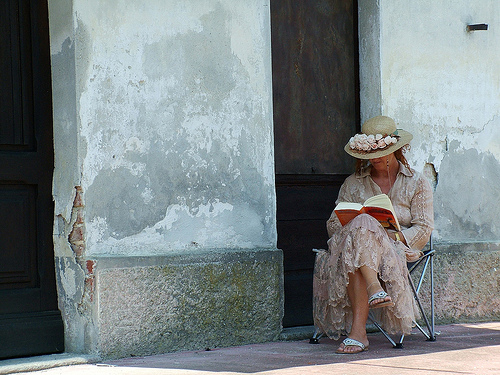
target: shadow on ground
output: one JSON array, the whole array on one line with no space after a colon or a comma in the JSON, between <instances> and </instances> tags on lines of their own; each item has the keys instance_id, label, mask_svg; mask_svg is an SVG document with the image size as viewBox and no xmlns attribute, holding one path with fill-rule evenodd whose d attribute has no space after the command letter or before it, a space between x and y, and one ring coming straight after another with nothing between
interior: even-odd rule
<instances>
[{"instance_id":1,"label":"shadow on ground","mask_svg":"<svg viewBox=\"0 0 500 375\"><path fill-rule=\"evenodd\" d=\"M467 350L488 347L499 347L493 349L500 357L500 323L482 323L439 326L435 330L440 333L435 342L426 341L425 337L417 331L413 334L405 338L404 349L394 349L382 334L371 334L369 351L353 355L334 354L340 342L322 338L319 345L311 345L307 340L248 345L239 347L215 349L208 351L183 352L147 357L137 357L113 361L108 361L102 364L115 367L195 370L200 371L250 373L310 366L347 363L371 366L384 366L375 361L383 359L386 364L392 363L390 367L397 367L399 362L408 370L408 364L416 363L419 356L432 355L431 361L436 360L448 361L449 371L454 372L460 361L475 367L466 357L474 355L478 359L476 351ZM474 373L464 369L459 373ZM449 353L445 356L439 354Z\"/></svg>"}]
</instances>

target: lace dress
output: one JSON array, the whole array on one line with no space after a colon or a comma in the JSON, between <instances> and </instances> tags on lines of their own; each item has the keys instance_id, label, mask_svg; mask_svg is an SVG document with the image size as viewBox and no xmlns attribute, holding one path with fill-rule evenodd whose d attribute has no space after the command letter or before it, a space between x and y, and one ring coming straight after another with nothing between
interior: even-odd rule
<instances>
[{"instance_id":1,"label":"lace dress","mask_svg":"<svg viewBox=\"0 0 500 375\"><path fill-rule=\"evenodd\" d=\"M432 191L430 185L426 179L416 172L409 170L401 164L395 183L387 194L392 202L408 247L401 242L392 240L380 224L368 214L361 214L342 227L334 212L327 222L327 230L329 235L328 250L319 252L316 257L313 284L313 313L315 326L332 339L338 339L341 334L349 334L352 322L352 312L347 292L348 274L365 265L377 271L383 286L394 302L395 306L373 310L384 329L393 334L411 332L413 321L419 316L407 278L408 271L406 262L419 258L421 250L427 243L433 227L433 214ZM379 186L371 179L369 166L362 174L354 174L348 177L342 186L336 203L342 201L362 203L369 197L382 193Z\"/></svg>"}]
</instances>

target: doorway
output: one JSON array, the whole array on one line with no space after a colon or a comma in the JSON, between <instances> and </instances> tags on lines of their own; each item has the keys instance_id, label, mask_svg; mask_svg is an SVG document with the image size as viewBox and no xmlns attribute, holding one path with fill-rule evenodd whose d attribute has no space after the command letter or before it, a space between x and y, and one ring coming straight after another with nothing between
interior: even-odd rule
<instances>
[{"instance_id":1,"label":"doorway","mask_svg":"<svg viewBox=\"0 0 500 375\"><path fill-rule=\"evenodd\" d=\"M273 93L276 179L278 247L283 250L284 260L285 302L284 327L312 325L312 280L314 261L313 248L325 248L327 239L326 222L332 211L342 182L354 169L354 161L343 150L345 143L359 128L359 95L357 9L357 0L315 0L311 1L271 0Z\"/></svg>"},{"instance_id":2,"label":"doorway","mask_svg":"<svg viewBox=\"0 0 500 375\"><path fill-rule=\"evenodd\" d=\"M63 325L57 302L52 234L54 212L52 196L53 152L50 55L47 1L3 0L0 5L0 105L0 358L7 358L60 352L64 350Z\"/></svg>"}]
</instances>

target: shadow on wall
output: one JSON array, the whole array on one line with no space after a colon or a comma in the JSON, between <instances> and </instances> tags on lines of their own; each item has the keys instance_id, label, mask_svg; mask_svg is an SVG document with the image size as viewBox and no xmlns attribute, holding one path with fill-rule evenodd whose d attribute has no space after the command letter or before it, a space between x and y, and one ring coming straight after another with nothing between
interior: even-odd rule
<instances>
[{"instance_id":1,"label":"shadow on wall","mask_svg":"<svg viewBox=\"0 0 500 375\"><path fill-rule=\"evenodd\" d=\"M458 141L453 141L446 155L442 160L439 171L439 183L436 187L434 197L435 227L438 231L437 239L441 241L458 242L476 242L491 241L496 242L500 237L500 226L498 222L498 213L500 209L500 204L497 198L500 194L500 189L496 181L500 181L500 163L490 152L480 153L475 149L462 150Z\"/></svg>"}]
</instances>

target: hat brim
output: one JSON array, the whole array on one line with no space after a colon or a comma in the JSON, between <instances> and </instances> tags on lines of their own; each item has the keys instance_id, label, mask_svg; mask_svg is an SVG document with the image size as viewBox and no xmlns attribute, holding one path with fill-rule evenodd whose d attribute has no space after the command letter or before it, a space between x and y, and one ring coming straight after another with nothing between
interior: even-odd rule
<instances>
[{"instance_id":1,"label":"hat brim","mask_svg":"<svg viewBox=\"0 0 500 375\"><path fill-rule=\"evenodd\" d=\"M413 136L412 134L399 128L397 133L399 137L397 143L391 145L383 149L379 149L371 151L362 151L350 148L349 143L345 144L344 150L350 155L356 158L368 160L369 159L374 159L389 155L404 146L408 144L412 140Z\"/></svg>"}]
</instances>

